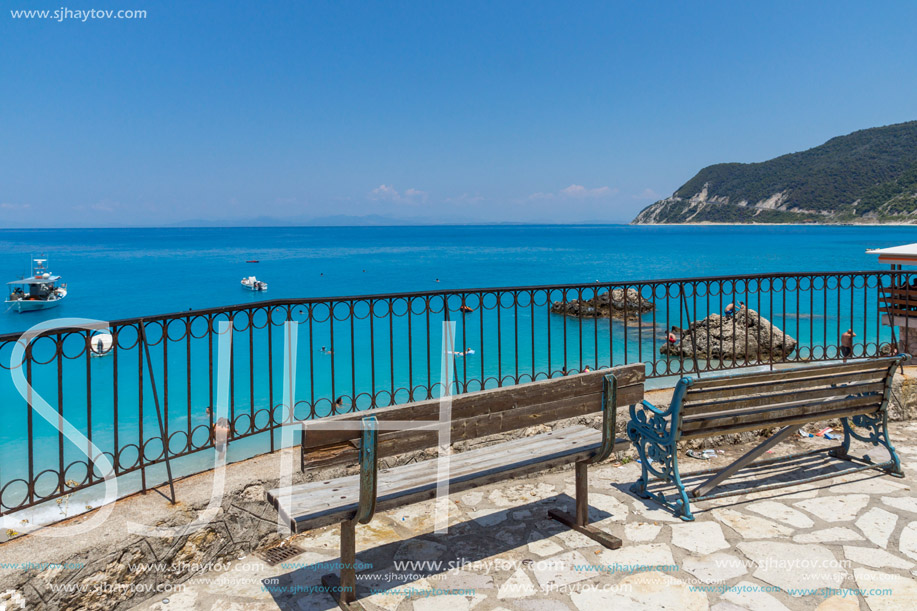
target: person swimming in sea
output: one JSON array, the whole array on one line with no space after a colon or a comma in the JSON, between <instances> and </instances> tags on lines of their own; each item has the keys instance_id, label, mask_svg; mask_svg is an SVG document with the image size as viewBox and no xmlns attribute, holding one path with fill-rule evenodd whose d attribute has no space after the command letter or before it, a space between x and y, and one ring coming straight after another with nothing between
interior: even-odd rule
<instances>
[{"instance_id":1,"label":"person swimming in sea","mask_svg":"<svg viewBox=\"0 0 917 611\"><path fill-rule=\"evenodd\" d=\"M210 441L219 455L224 455L228 446L228 442L233 432L233 427L229 420L225 417L220 417L210 429ZM206 410L208 418L212 418L212 411L209 406Z\"/></svg>"}]
</instances>

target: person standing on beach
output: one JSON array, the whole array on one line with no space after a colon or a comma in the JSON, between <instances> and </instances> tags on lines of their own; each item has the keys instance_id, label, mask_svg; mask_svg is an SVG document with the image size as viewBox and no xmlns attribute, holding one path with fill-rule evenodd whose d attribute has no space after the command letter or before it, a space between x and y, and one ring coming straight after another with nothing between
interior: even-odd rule
<instances>
[{"instance_id":1,"label":"person standing on beach","mask_svg":"<svg viewBox=\"0 0 917 611\"><path fill-rule=\"evenodd\" d=\"M850 357L852 356L853 348L853 339L856 335L850 327L846 332L841 335L841 343L840 350L844 363Z\"/></svg>"}]
</instances>

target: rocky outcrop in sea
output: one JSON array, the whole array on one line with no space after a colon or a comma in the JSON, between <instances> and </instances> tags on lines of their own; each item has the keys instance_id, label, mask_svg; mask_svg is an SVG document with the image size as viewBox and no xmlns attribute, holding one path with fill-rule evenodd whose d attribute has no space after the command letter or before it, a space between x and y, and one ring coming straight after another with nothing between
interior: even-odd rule
<instances>
[{"instance_id":1,"label":"rocky outcrop in sea","mask_svg":"<svg viewBox=\"0 0 917 611\"><path fill-rule=\"evenodd\" d=\"M762 361L783 360L795 351L798 341L784 332L754 310L743 308L733 318L718 314L712 314L702 320L693 323L686 329L680 331L680 340L673 344L667 342L660 349L661 354L678 357L708 359Z\"/></svg>"},{"instance_id":2,"label":"rocky outcrop in sea","mask_svg":"<svg viewBox=\"0 0 917 611\"><path fill-rule=\"evenodd\" d=\"M626 289L617 288L600 294L591 299L575 299L568 301L554 301L550 309L553 313L579 317L605 317L635 319L655 309L655 304L651 301L642 297L638 291L632 288Z\"/></svg>"}]
</instances>

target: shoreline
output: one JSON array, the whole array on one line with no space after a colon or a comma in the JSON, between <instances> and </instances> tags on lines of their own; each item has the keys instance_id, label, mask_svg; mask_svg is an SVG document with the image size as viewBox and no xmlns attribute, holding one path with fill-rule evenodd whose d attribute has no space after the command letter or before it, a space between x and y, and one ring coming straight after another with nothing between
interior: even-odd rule
<instances>
[{"instance_id":1,"label":"shoreline","mask_svg":"<svg viewBox=\"0 0 917 611\"><path fill-rule=\"evenodd\" d=\"M910 226L917 227L917 221L909 223L762 223L738 223L716 222L703 221L695 223L630 223L629 226L662 227L712 226L787 226L796 227L800 226L813 227L908 227Z\"/></svg>"},{"instance_id":2,"label":"shoreline","mask_svg":"<svg viewBox=\"0 0 917 611\"><path fill-rule=\"evenodd\" d=\"M214 225L175 226L155 225L146 226L58 227L0 227L0 235L8 233L40 231L66 232L71 231L147 231L151 230L166 231L206 231L266 229L293 230L299 229L318 230L343 229L417 229L471 227L482 228L573 227L672 227L729 226L848 227L917 227L917 219L913 222L865 223L767 223L763 222L747 223L712 222L708 221L685 223L592 222L542 223L455 223L352 225Z\"/></svg>"}]
</instances>

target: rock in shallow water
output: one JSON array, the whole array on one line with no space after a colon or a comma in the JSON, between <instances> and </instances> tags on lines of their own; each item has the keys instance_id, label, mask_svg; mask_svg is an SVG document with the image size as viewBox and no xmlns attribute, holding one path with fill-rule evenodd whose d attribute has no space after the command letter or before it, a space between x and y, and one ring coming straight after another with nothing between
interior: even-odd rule
<instances>
[{"instance_id":1,"label":"rock in shallow water","mask_svg":"<svg viewBox=\"0 0 917 611\"><path fill-rule=\"evenodd\" d=\"M688 328L681 331L681 340L673 344L667 343L661 347L660 353L665 355L686 358L699 358L706 359L763 361L780 360L787 357L796 350L797 341L753 310L744 307L734 316L728 318L719 314L712 314L702 320L692 323Z\"/></svg>"},{"instance_id":2,"label":"rock in shallow water","mask_svg":"<svg viewBox=\"0 0 917 611\"><path fill-rule=\"evenodd\" d=\"M576 298L578 293L571 291L567 296L566 300L553 302L551 309L552 313L581 317L606 317L635 319L655 309L655 304L651 301L642 297L636 289L631 288L625 289L618 288L600 294L592 298Z\"/></svg>"}]
</instances>

